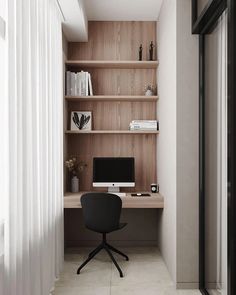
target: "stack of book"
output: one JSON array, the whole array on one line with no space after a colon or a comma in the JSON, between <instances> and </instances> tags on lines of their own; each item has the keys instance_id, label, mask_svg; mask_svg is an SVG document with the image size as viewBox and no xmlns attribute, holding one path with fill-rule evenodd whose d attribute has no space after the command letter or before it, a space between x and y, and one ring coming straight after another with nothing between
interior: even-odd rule
<instances>
[{"instance_id":1,"label":"stack of book","mask_svg":"<svg viewBox=\"0 0 236 295\"><path fill-rule=\"evenodd\" d=\"M159 130L159 122L155 120L133 120L130 124L130 130Z\"/></svg>"},{"instance_id":2,"label":"stack of book","mask_svg":"<svg viewBox=\"0 0 236 295\"><path fill-rule=\"evenodd\" d=\"M66 73L66 95L71 96L86 96L93 95L92 85L91 81L91 77L90 73L82 71L77 73L68 71Z\"/></svg>"}]
</instances>

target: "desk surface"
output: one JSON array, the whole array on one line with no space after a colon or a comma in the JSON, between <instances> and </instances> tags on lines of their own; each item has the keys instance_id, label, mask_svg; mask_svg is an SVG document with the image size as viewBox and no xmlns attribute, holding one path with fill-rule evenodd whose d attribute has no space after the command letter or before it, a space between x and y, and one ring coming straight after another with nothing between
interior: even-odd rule
<instances>
[{"instance_id":1,"label":"desk surface","mask_svg":"<svg viewBox=\"0 0 236 295\"><path fill-rule=\"evenodd\" d=\"M132 198L131 193L127 193L125 197L121 197L122 201L122 208L164 208L164 198L159 194L151 194L150 192L151 197L133 197ZM81 208L80 197L86 192L80 192L78 193L66 193L64 196L64 208Z\"/></svg>"}]
</instances>

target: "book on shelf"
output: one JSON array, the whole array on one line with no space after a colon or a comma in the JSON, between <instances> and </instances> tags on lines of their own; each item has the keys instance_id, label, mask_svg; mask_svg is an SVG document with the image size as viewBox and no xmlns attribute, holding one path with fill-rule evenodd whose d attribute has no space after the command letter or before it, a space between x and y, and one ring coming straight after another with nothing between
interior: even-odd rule
<instances>
[{"instance_id":1,"label":"book on shelf","mask_svg":"<svg viewBox=\"0 0 236 295\"><path fill-rule=\"evenodd\" d=\"M77 91L75 92L79 95L80 95L81 83L81 72L80 72L76 74L76 85Z\"/></svg>"},{"instance_id":2,"label":"book on shelf","mask_svg":"<svg viewBox=\"0 0 236 295\"><path fill-rule=\"evenodd\" d=\"M91 74L87 72L82 71L75 73L76 72L67 71L66 74L66 95L71 96L86 96L93 95L92 83L91 78Z\"/></svg>"},{"instance_id":3,"label":"book on shelf","mask_svg":"<svg viewBox=\"0 0 236 295\"><path fill-rule=\"evenodd\" d=\"M130 124L130 130L159 130L159 122L156 120L133 120Z\"/></svg>"},{"instance_id":4,"label":"book on shelf","mask_svg":"<svg viewBox=\"0 0 236 295\"><path fill-rule=\"evenodd\" d=\"M93 96L93 91L91 79L91 75L89 72L88 76L89 74L89 95L92 96Z\"/></svg>"},{"instance_id":5,"label":"book on shelf","mask_svg":"<svg viewBox=\"0 0 236 295\"><path fill-rule=\"evenodd\" d=\"M71 95L71 72L70 71L66 71L66 93L67 95Z\"/></svg>"},{"instance_id":6,"label":"book on shelf","mask_svg":"<svg viewBox=\"0 0 236 295\"><path fill-rule=\"evenodd\" d=\"M75 96L77 92L76 85L76 73L71 73L71 95L74 96Z\"/></svg>"},{"instance_id":7,"label":"book on shelf","mask_svg":"<svg viewBox=\"0 0 236 295\"><path fill-rule=\"evenodd\" d=\"M80 77L80 86L81 84L80 89L78 95L82 96L86 96L86 75L84 71L83 71L79 74L81 74Z\"/></svg>"},{"instance_id":8,"label":"book on shelf","mask_svg":"<svg viewBox=\"0 0 236 295\"><path fill-rule=\"evenodd\" d=\"M156 120L132 120L131 123L146 123L144 124L149 123L155 123L158 121Z\"/></svg>"}]
</instances>

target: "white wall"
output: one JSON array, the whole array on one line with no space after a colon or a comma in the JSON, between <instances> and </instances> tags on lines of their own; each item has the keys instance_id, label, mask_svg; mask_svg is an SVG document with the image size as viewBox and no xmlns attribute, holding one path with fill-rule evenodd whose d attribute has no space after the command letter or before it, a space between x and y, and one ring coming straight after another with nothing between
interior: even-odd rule
<instances>
[{"instance_id":1,"label":"white wall","mask_svg":"<svg viewBox=\"0 0 236 295\"><path fill-rule=\"evenodd\" d=\"M157 106L157 112L160 123L160 133L157 140L157 175L160 188L160 193L165 197L165 208L160 218L158 231L159 239L158 243L164 259L171 275L174 281L176 281L176 163L176 94L177 96L176 87L176 0L164 0L162 6L157 24L157 42L159 66L158 69L158 90L159 100Z\"/></svg>"},{"instance_id":2,"label":"white wall","mask_svg":"<svg viewBox=\"0 0 236 295\"><path fill-rule=\"evenodd\" d=\"M198 287L198 282L199 278L198 271L198 254L199 250L198 245L199 241L198 234L198 227L199 172L199 159L198 155L199 147L199 116L198 65L198 36L191 33L191 1L187 0L178 0L177 9L177 104L177 209L177 270L177 287L182 288L189 288Z\"/></svg>"},{"instance_id":3,"label":"white wall","mask_svg":"<svg viewBox=\"0 0 236 295\"><path fill-rule=\"evenodd\" d=\"M164 0L157 24L158 58L160 64L158 70L158 92L159 96L158 109L158 118L160 122L160 133L157 140L157 174L161 192L165 199L165 208L159 217L158 240L159 246L173 280L179 288L198 288L198 40L198 37L191 34L191 0Z\"/></svg>"},{"instance_id":4,"label":"white wall","mask_svg":"<svg viewBox=\"0 0 236 295\"><path fill-rule=\"evenodd\" d=\"M71 42L87 42L88 40L88 22L86 13L84 5L84 0L69 0L71 1L63 0L57 0L60 6L60 8L63 14L64 18L62 25L62 28L64 33L67 40Z\"/></svg>"}]
</instances>

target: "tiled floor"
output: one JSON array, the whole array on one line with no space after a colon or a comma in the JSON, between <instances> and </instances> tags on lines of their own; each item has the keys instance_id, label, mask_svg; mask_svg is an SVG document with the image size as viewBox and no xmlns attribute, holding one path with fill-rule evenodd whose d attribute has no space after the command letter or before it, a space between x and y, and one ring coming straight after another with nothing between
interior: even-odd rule
<instances>
[{"instance_id":1,"label":"tiled floor","mask_svg":"<svg viewBox=\"0 0 236 295\"><path fill-rule=\"evenodd\" d=\"M122 269L124 274L124 278L120 278L115 266L111 262L105 251L100 252L82 271L80 275L76 274L77 268L85 258L86 259L90 249L85 248L73 250L69 253L65 255L65 259L64 270L59 281L57 281L55 291L51 294L56 295L141 295L200 295L200 292L196 290L175 290L166 267L157 248L143 247L145 248L126 248L120 249L129 256L130 261L125 261L122 257L115 255L119 264Z\"/></svg>"}]
</instances>

